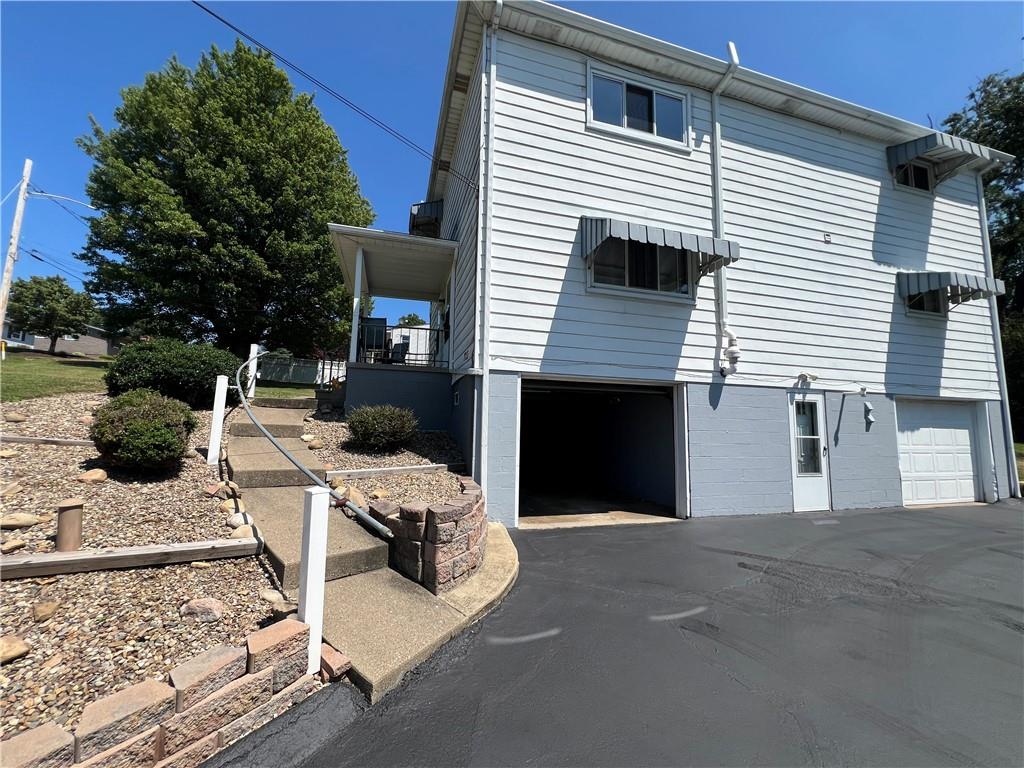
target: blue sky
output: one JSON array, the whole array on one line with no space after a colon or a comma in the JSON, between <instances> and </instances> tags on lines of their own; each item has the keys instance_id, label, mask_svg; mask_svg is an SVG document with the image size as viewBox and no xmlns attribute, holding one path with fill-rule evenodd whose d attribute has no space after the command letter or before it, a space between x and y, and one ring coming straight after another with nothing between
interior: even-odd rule
<instances>
[{"instance_id":1,"label":"blue sky","mask_svg":"<svg viewBox=\"0 0 1024 768\"><path fill-rule=\"evenodd\" d=\"M721 58L729 39L736 42L744 66L926 125L930 115L936 125L960 105L977 79L993 71L1021 72L1024 3L715 3L565 2L570 8ZM109 127L121 87L141 82L146 72L158 69L174 54L190 67L210 45L233 46L233 34L189 3L53 3L3 2L0 6L0 61L3 87L0 96L0 196L17 183L25 156L34 159L33 182L47 191L84 199L84 186L90 163L74 141L88 130L90 114ZM432 148L454 9L453 3L424 2L246 3L211 3L220 13L423 146ZM405 231L409 204L424 197L429 163L322 93L316 103L347 149L363 192L377 211L376 227ZM78 274L85 270L72 256L84 243L85 226L46 199L30 199L22 232L22 243ZM58 271L23 255L14 274L19 277ZM409 302L377 301L378 313L394 320L411 306ZM13 197L1 209L5 250L14 208ZM292 75L298 89L313 90L311 85Z\"/></svg>"}]
</instances>

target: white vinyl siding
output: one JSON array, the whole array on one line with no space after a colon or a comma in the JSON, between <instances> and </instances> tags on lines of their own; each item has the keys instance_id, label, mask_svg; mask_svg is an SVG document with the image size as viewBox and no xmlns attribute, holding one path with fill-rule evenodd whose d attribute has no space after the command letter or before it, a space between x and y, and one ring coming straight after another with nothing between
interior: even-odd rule
<instances>
[{"instance_id":1,"label":"white vinyl siding","mask_svg":"<svg viewBox=\"0 0 1024 768\"><path fill-rule=\"evenodd\" d=\"M478 316L477 309L477 261L479 232L479 189L464 182L463 178L480 185L480 160L482 148L480 138L481 114L481 62L477 64L474 76L468 87L463 118L450 168L462 178L449 174L444 197L444 209L441 238L458 240L459 247L454 280L451 335L449 340L450 365L453 370L467 370L475 366Z\"/></svg>"},{"instance_id":2,"label":"white vinyl siding","mask_svg":"<svg viewBox=\"0 0 1024 768\"><path fill-rule=\"evenodd\" d=\"M580 215L606 216L707 235L711 233L711 220L708 134L709 103L703 94L694 97L689 110L696 142L690 155L631 138L587 129L587 58L566 49L502 32L498 40L493 241L490 319L492 365L511 369L624 377L673 379L683 357L698 354L714 345L714 310L711 278L700 281L697 306L660 301L655 297L615 296L587 292L586 264L579 254L578 232Z\"/></svg>"},{"instance_id":3,"label":"white vinyl siding","mask_svg":"<svg viewBox=\"0 0 1024 768\"><path fill-rule=\"evenodd\" d=\"M897 188L887 167L885 145L730 99L721 100L725 236L741 244L741 261L728 267L730 323L744 352L734 384L792 383L800 371L810 370L824 382L854 382L898 393L998 398L988 302L968 302L944 319L909 316L895 286L896 270L951 270L985 274L974 180L955 176L929 196ZM717 347L712 276L700 279L692 306L586 292L586 266L579 255L579 216L605 216L705 235L711 235L710 94L689 87L692 151L688 156L637 140L587 130L587 58L575 51L502 31L498 41L491 316L491 365L524 372L660 380L711 380Z\"/></svg>"}]
</instances>

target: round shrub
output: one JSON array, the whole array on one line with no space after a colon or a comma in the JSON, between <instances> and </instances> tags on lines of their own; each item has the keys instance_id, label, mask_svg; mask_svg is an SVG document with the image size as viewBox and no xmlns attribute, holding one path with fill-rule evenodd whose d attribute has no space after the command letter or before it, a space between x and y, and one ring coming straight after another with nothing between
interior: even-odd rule
<instances>
[{"instance_id":1,"label":"round shrub","mask_svg":"<svg viewBox=\"0 0 1024 768\"><path fill-rule=\"evenodd\" d=\"M390 405L367 405L353 409L346 418L352 438L357 445L372 451L393 452L409 442L415 436L418 426L418 420L411 410Z\"/></svg>"},{"instance_id":2,"label":"round shrub","mask_svg":"<svg viewBox=\"0 0 1024 768\"><path fill-rule=\"evenodd\" d=\"M126 345L108 367L105 377L109 395L115 396L139 388L149 389L179 400L195 408L212 408L216 376L228 375L230 385L234 383L235 370L243 363L235 355L207 344L188 344L175 339L164 338ZM237 403L237 393L229 388L229 400ZM244 371L241 383L245 386L246 380Z\"/></svg>"},{"instance_id":3,"label":"round shrub","mask_svg":"<svg viewBox=\"0 0 1024 768\"><path fill-rule=\"evenodd\" d=\"M102 456L113 465L139 470L167 470L178 466L188 447L188 438L197 426L196 417L184 403L150 390L137 389L113 398L97 410L89 435Z\"/></svg>"}]
</instances>

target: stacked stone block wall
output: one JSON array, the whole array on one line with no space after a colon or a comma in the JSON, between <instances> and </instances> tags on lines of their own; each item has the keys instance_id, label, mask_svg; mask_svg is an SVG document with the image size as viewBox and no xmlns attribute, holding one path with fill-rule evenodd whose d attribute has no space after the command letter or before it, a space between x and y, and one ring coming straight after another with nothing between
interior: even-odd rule
<instances>
[{"instance_id":1,"label":"stacked stone block wall","mask_svg":"<svg viewBox=\"0 0 1024 768\"><path fill-rule=\"evenodd\" d=\"M315 691L319 685L318 678L306 675L309 626L289 618L248 635L245 647L218 646L173 669L166 682L147 680L86 705L74 734L50 722L0 742L3 768L59 768L70 765L85 768L118 768L138 765L181 768L196 767L222 748L257 729ZM334 678L350 666L342 655L327 646L327 678Z\"/></svg>"},{"instance_id":2,"label":"stacked stone block wall","mask_svg":"<svg viewBox=\"0 0 1024 768\"><path fill-rule=\"evenodd\" d=\"M430 505L423 502L413 502L401 505L385 500L373 500L368 507L372 516L390 529L394 536L391 546L390 561L392 567L436 594L447 591L471 577L483 562L486 545L487 522L484 499L479 485L469 477L461 477L460 482L461 494L443 503Z\"/></svg>"}]
</instances>

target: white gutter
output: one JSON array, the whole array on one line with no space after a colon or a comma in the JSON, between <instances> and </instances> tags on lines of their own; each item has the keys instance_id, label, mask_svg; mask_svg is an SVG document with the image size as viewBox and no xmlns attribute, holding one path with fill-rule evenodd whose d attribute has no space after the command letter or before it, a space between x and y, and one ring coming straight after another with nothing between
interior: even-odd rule
<instances>
[{"instance_id":1,"label":"white gutter","mask_svg":"<svg viewBox=\"0 0 1024 768\"><path fill-rule=\"evenodd\" d=\"M712 175L713 233L715 238L724 238L723 192L721 150L721 129L719 111L719 103L720 95L732 79L739 65L739 58L734 43L730 41L728 47L730 60L726 71L711 93L711 117L713 134L711 147ZM723 336L726 341L725 355L728 363L719 367L722 377L735 372L740 355L740 349L736 335L729 326L727 276L725 267L714 271L715 294L720 343Z\"/></svg>"},{"instance_id":2,"label":"white gutter","mask_svg":"<svg viewBox=\"0 0 1024 768\"><path fill-rule=\"evenodd\" d=\"M1005 444L1004 449L1008 463L1008 474L1011 497L1021 497L1020 480L1017 468L1009 406L1008 392L1006 382L1006 374L998 315L996 298L992 295L989 299L990 320L992 328L1000 396L1001 412ZM976 184L978 199L979 213L986 277L994 278L986 205L984 195L984 187L981 171L976 176Z\"/></svg>"},{"instance_id":3,"label":"white gutter","mask_svg":"<svg viewBox=\"0 0 1024 768\"><path fill-rule=\"evenodd\" d=\"M489 264L492 253L493 187L497 34L502 7L502 0L497 0L487 32L487 109L486 114L487 128L485 152L485 183L481 193L486 195L483 241L484 247L481 256L481 266L483 283L481 297L481 354L480 367L482 371L481 396L480 484L486 497L488 490L489 393L490 389L489 304L491 289L491 272Z\"/></svg>"}]
</instances>

